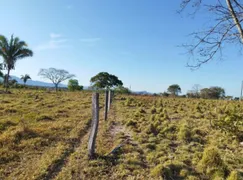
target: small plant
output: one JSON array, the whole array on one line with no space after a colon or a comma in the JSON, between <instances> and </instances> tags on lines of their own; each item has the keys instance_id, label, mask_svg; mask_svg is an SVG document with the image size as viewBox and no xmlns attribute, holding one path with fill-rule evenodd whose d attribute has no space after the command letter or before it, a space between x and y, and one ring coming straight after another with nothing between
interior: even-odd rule
<instances>
[{"instance_id":1,"label":"small plant","mask_svg":"<svg viewBox=\"0 0 243 180\"><path fill-rule=\"evenodd\" d=\"M217 148L215 147L209 147L204 150L202 158L198 164L198 170L210 176L211 177L221 177L223 173L225 176L225 172L227 171L222 159L219 153Z\"/></svg>"},{"instance_id":2,"label":"small plant","mask_svg":"<svg viewBox=\"0 0 243 180\"><path fill-rule=\"evenodd\" d=\"M189 142L191 139L191 132L187 125L185 125L185 124L181 126L178 133L178 136L177 136L179 140L186 141L184 142Z\"/></svg>"}]
</instances>

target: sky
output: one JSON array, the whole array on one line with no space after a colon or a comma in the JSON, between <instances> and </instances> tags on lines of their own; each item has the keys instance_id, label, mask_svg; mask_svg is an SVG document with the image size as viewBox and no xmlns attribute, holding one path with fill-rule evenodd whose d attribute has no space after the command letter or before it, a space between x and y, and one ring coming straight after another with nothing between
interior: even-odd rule
<instances>
[{"instance_id":1,"label":"sky","mask_svg":"<svg viewBox=\"0 0 243 180\"><path fill-rule=\"evenodd\" d=\"M161 0L52 0L0 0L0 21L1 23L0 34L10 37L12 33L28 43L29 48L33 50L34 56L30 58L26 58L18 61L15 70L11 71L11 75L19 76L25 74L29 74L33 80L49 81L38 76L38 73L41 68L47 68L52 67L60 69L64 69L75 75L81 85L87 86L90 85L90 78L100 72L104 71L115 75L123 81L125 87L130 87L135 91L147 91L157 93L166 91L169 85L174 84L179 84L184 95L195 84L200 84L202 88L213 86L219 86L225 88L227 95L239 96L243 73L242 69L243 65L242 56L234 46L229 47L225 51L224 61L213 61L194 71L186 67L189 57L180 46L184 43L188 42L188 34L206 27L211 17L206 13L202 13L193 18L187 16L189 10L181 15L176 12L180 6L180 0L167 1Z\"/></svg>"}]
</instances>

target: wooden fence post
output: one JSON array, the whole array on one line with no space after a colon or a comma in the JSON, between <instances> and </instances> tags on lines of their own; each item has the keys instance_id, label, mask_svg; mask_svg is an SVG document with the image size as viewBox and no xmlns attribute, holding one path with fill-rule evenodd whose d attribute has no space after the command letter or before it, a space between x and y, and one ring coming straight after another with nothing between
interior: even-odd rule
<instances>
[{"instance_id":1,"label":"wooden fence post","mask_svg":"<svg viewBox=\"0 0 243 180\"><path fill-rule=\"evenodd\" d=\"M107 120L108 111L109 107L109 101L108 103L109 99L109 94L107 89L105 92L105 102L104 115L104 119Z\"/></svg>"},{"instance_id":2,"label":"wooden fence post","mask_svg":"<svg viewBox=\"0 0 243 180\"><path fill-rule=\"evenodd\" d=\"M99 120L99 93L93 93L92 98L92 119L91 130L89 138L88 147L88 155L90 159L92 159L94 158L95 150L95 143L98 130Z\"/></svg>"},{"instance_id":3,"label":"wooden fence post","mask_svg":"<svg viewBox=\"0 0 243 180\"><path fill-rule=\"evenodd\" d=\"M108 98L109 96L108 101L108 109L109 111L111 106L112 100L112 92L113 91L109 90L109 93Z\"/></svg>"}]
</instances>

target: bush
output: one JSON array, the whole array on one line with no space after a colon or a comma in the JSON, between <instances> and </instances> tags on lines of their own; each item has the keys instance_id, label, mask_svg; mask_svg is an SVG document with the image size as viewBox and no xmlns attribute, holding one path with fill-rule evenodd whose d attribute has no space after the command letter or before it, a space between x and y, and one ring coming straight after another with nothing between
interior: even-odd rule
<instances>
[{"instance_id":1,"label":"bush","mask_svg":"<svg viewBox=\"0 0 243 180\"><path fill-rule=\"evenodd\" d=\"M188 129L187 125L182 125L179 130L178 135L177 134L178 139L183 141L188 142L191 140L191 132L189 128Z\"/></svg>"},{"instance_id":2,"label":"bush","mask_svg":"<svg viewBox=\"0 0 243 180\"><path fill-rule=\"evenodd\" d=\"M199 171L204 173L210 176L211 177L220 177L226 174L224 173L227 171L222 159L219 153L217 148L215 147L209 147L205 149L204 150L202 158L199 163L197 168L198 168Z\"/></svg>"},{"instance_id":3,"label":"bush","mask_svg":"<svg viewBox=\"0 0 243 180\"><path fill-rule=\"evenodd\" d=\"M68 83L68 90L73 91L79 90L77 91L83 90L83 86L80 86L78 80L74 79L70 79Z\"/></svg>"},{"instance_id":4,"label":"bush","mask_svg":"<svg viewBox=\"0 0 243 180\"><path fill-rule=\"evenodd\" d=\"M156 177L161 177L165 179L181 179L180 172L183 171L186 173L187 170L183 169L184 165L183 163L175 162L167 162L162 165L160 164L155 167L151 170L151 176ZM185 175L187 174L183 174Z\"/></svg>"}]
</instances>

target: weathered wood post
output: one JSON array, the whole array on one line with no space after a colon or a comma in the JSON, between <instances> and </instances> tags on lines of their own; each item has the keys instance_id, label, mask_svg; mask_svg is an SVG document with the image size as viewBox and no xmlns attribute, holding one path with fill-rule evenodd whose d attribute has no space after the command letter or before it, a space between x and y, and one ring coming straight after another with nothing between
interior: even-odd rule
<instances>
[{"instance_id":1,"label":"weathered wood post","mask_svg":"<svg viewBox=\"0 0 243 180\"><path fill-rule=\"evenodd\" d=\"M88 155L90 159L92 159L94 158L95 150L95 143L98 130L99 120L99 93L93 93L92 98L92 119L91 130L89 138L88 147Z\"/></svg>"},{"instance_id":2,"label":"weathered wood post","mask_svg":"<svg viewBox=\"0 0 243 180\"><path fill-rule=\"evenodd\" d=\"M109 101L108 103L109 99L109 93L107 89L105 92L105 102L104 115L104 119L107 120L109 105Z\"/></svg>"},{"instance_id":3,"label":"weathered wood post","mask_svg":"<svg viewBox=\"0 0 243 180\"><path fill-rule=\"evenodd\" d=\"M112 92L113 91L109 90L108 101L108 109L109 111L111 106L112 100Z\"/></svg>"}]
</instances>

